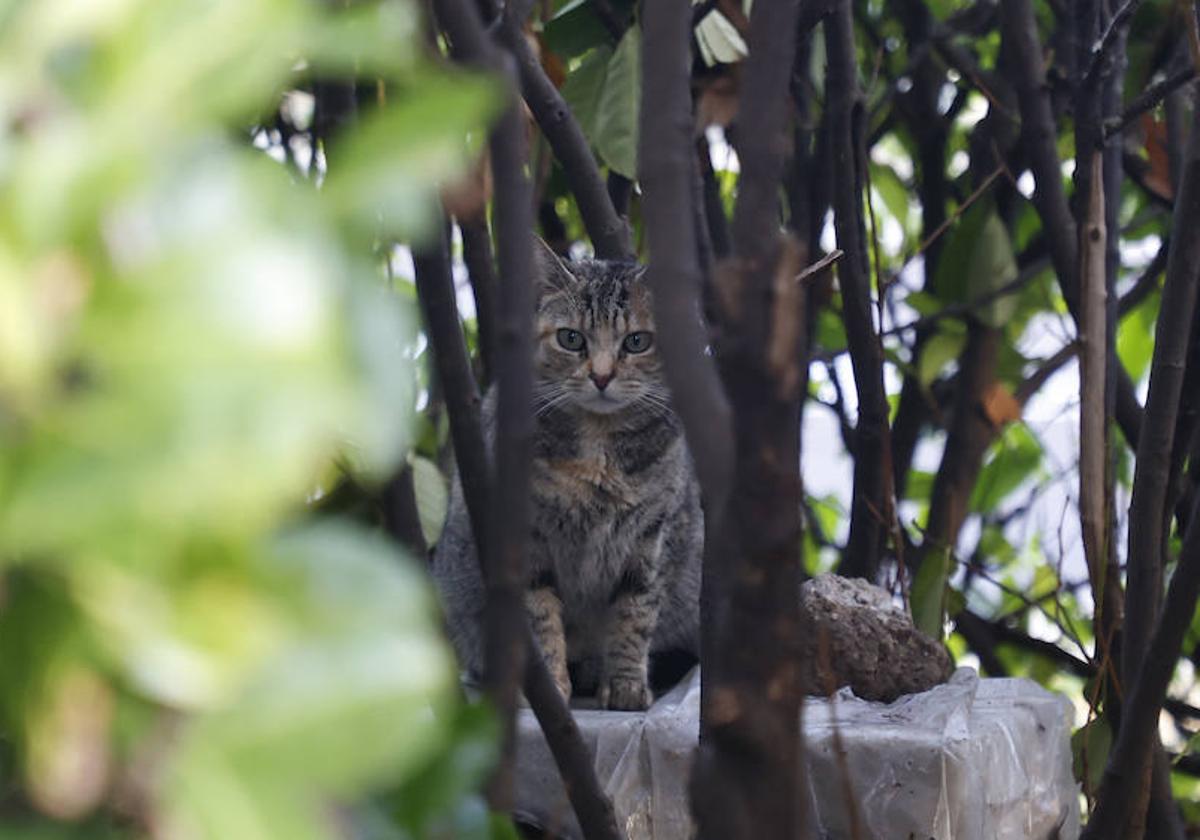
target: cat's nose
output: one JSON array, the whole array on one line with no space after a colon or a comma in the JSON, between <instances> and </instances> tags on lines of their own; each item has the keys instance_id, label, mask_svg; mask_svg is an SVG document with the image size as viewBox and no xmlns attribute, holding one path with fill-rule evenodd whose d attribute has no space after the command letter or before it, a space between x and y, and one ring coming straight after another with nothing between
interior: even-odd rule
<instances>
[{"instance_id":1,"label":"cat's nose","mask_svg":"<svg viewBox=\"0 0 1200 840\"><path fill-rule=\"evenodd\" d=\"M589 377L593 382L599 391L604 391L606 387L613 377L612 373L599 374L595 371L589 372Z\"/></svg>"}]
</instances>

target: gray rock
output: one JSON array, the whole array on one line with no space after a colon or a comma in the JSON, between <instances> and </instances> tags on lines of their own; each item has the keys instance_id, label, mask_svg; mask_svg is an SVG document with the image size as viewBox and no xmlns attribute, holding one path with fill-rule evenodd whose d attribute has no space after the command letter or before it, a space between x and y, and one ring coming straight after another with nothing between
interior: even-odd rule
<instances>
[{"instance_id":1,"label":"gray rock","mask_svg":"<svg viewBox=\"0 0 1200 840\"><path fill-rule=\"evenodd\" d=\"M810 694L827 695L847 685L861 699L890 702L901 696L921 692L947 681L953 672L953 662L945 647L916 628L907 612L894 604L888 592L865 581L826 574L806 582L801 591L809 622L805 645L806 661L805 686Z\"/></svg>"}]
</instances>

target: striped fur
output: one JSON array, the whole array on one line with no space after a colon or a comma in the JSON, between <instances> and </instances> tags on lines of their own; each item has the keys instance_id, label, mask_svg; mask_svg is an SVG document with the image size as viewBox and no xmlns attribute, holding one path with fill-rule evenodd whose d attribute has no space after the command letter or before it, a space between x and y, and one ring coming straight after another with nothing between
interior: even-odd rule
<instances>
[{"instance_id":1,"label":"striped fur","mask_svg":"<svg viewBox=\"0 0 1200 840\"><path fill-rule=\"evenodd\" d=\"M593 674L600 704L615 709L642 709L648 705L647 662L650 651L677 649L698 653L700 564L703 530L698 489L677 417L672 413L656 347L634 354L623 343L630 333L654 331L649 294L640 265L597 261L563 263L543 248L535 332L535 432L532 470L533 524L526 603L534 635L560 688L569 696L568 662L578 666L576 674ZM465 668L477 677L482 662L481 617L484 596L461 489L455 479L446 527L434 557L434 573L446 610L450 632ZM587 340L584 349L565 350L557 337L560 329L575 330ZM492 392L484 400L485 430L492 435L495 399Z\"/></svg>"}]
</instances>

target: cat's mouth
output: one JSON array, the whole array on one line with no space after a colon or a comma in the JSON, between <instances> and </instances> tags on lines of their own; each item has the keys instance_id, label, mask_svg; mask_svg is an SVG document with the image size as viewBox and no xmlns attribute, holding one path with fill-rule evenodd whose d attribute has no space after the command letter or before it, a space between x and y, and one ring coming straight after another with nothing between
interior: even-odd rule
<instances>
[{"instance_id":1,"label":"cat's mouth","mask_svg":"<svg viewBox=\"0 0 1200 840\"><path fill-rule=\"evenodd\" d=\"M627 398L610 393L606 391L596 391L585 395L578 401L580 406L587 411L597 414L613 414L627 407L630 402Z\"/></svg>"}]
</instances>

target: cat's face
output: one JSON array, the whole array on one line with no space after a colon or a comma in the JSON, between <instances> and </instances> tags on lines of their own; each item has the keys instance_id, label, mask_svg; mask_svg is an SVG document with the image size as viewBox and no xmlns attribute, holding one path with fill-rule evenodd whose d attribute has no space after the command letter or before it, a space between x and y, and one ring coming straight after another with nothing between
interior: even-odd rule
<instances>
[{"instance_id":1,"label":"cat's face","mask_svg":"<svg viewBox=\"0 0 1200 840\"><path fill-rule=\"evenodd\" d=\"M539 415L554 408L576 409L594 414L609 415L628 410L667 410L668 397L657 348L649 291L644 279L644 268L636 264L599 261L561 262L540 243L537 315L535 325L535 410Z\"/></svg>"}]
</instances>

